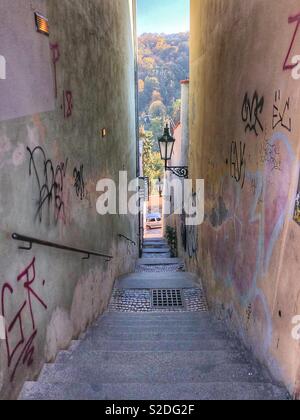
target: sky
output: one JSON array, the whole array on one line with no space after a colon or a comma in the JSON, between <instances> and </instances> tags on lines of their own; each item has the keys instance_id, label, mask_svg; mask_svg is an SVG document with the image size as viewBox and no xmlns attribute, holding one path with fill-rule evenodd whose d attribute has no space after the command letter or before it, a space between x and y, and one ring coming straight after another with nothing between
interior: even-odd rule
<instances>
[{"instance_id":1,"label":"sky","mask_svg":"<svg viewBox=\"0 0 300 420\"><path fill-rule=\"evenodd\" d=\"M189 31L189 8L190 0L137 0L138 12L138 35L145 33L162 33L169 34Z\"/></svg>"}]
</instances>

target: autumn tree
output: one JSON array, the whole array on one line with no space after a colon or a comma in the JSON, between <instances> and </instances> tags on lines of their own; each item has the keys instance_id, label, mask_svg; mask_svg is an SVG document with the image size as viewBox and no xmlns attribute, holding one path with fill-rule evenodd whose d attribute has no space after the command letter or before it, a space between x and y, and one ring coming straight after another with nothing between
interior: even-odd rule
<instances>
[{"instance_id":1,"label":"autumn tree","mask_svg":"<svg viewBox=\"0 0 300 420\"><path fill-rule=\"evenodd\" d=\"M162 101L161 100L157 100L152 103L149 109L149 113L152 119L153 118L162 118L166 116L166 108Z\"/></svg>"},{"instance_id":2,"label":"autumn tree","mask_svg":"<svg viewBox=\"0 0 300 420\"><path fill-rule=\"evenodd\" d=\"M143 154L143 165L144 175L149 178L150 184L153 185L154 181L162 177L164 168L163 163L161 159L160 153L154 150L154 144L155 140L152 132L146 131L141 135L144 141Z\"/></svg>"}]
</instances>

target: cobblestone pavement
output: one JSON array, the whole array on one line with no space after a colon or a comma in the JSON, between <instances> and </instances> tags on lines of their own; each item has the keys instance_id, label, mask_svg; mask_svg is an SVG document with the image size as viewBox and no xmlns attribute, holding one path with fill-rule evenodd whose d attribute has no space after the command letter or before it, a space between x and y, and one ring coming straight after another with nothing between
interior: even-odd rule
<instances>
[{"instance_id":1,"label":"cobblestone pavement","mask_svg":"<svg viewBox=\"0 0 300 420\"><path fill-rule=\"evenodd\" d=\"M191 288L187 289L183 289L182 292L184 307L158 308L153 308L151 299L152 291L148 289L114 289L111 301L109 307L109 312L129 312L133 313L166 312L200 312L207 311L208 309L203 290L195 288Z\"/></svg>"}]
</instances>

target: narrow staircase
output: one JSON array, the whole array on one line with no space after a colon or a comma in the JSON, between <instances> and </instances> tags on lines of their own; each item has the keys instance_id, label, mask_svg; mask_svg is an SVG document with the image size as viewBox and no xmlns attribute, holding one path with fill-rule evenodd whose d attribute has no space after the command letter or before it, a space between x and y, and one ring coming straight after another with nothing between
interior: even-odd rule
<instances>
[{"instance_id":1,"label":"narrow staircase","mask_svg":"<svg viewBox=\"0 0 300 420\"><path fill-rule=\"evenodd\" d=\"M287 400L287 391L275 382L264 368L258 364L236 339L229 335L222 323L214 321L208 310L201 284L195 276L185 272L182 260L171 258L169 248L163 239L145 240L144 256L138 261L136 273L117 279L108 310L86 334L84 338L73 343L70 349L59 354L55 363L45 365L38 381L26 383L20 396L21 400L201 400Z\"/></svg>"}]
</instances>

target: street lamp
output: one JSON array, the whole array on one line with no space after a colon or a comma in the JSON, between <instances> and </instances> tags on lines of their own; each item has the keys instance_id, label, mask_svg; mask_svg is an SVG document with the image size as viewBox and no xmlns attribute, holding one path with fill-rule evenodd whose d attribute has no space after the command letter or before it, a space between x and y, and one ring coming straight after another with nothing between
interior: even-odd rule
<instances>
[{"instance_id":1,"label":"street lamp","mask_svg":"<svg viewBox=\"0 0 300 420\"><path fill-rule=\"evenodd\" d=\"M165 161L165 169L166 171L170 171L175 175L181 178L188 178L188 167L184 166L168 166L167 162L171 160L173 152L175 141L175 139L170 135L170 131L168 123L164 130L164 134L162 137L158 139L161 157L161 159Z\"/></svg>"}]
</instances>

